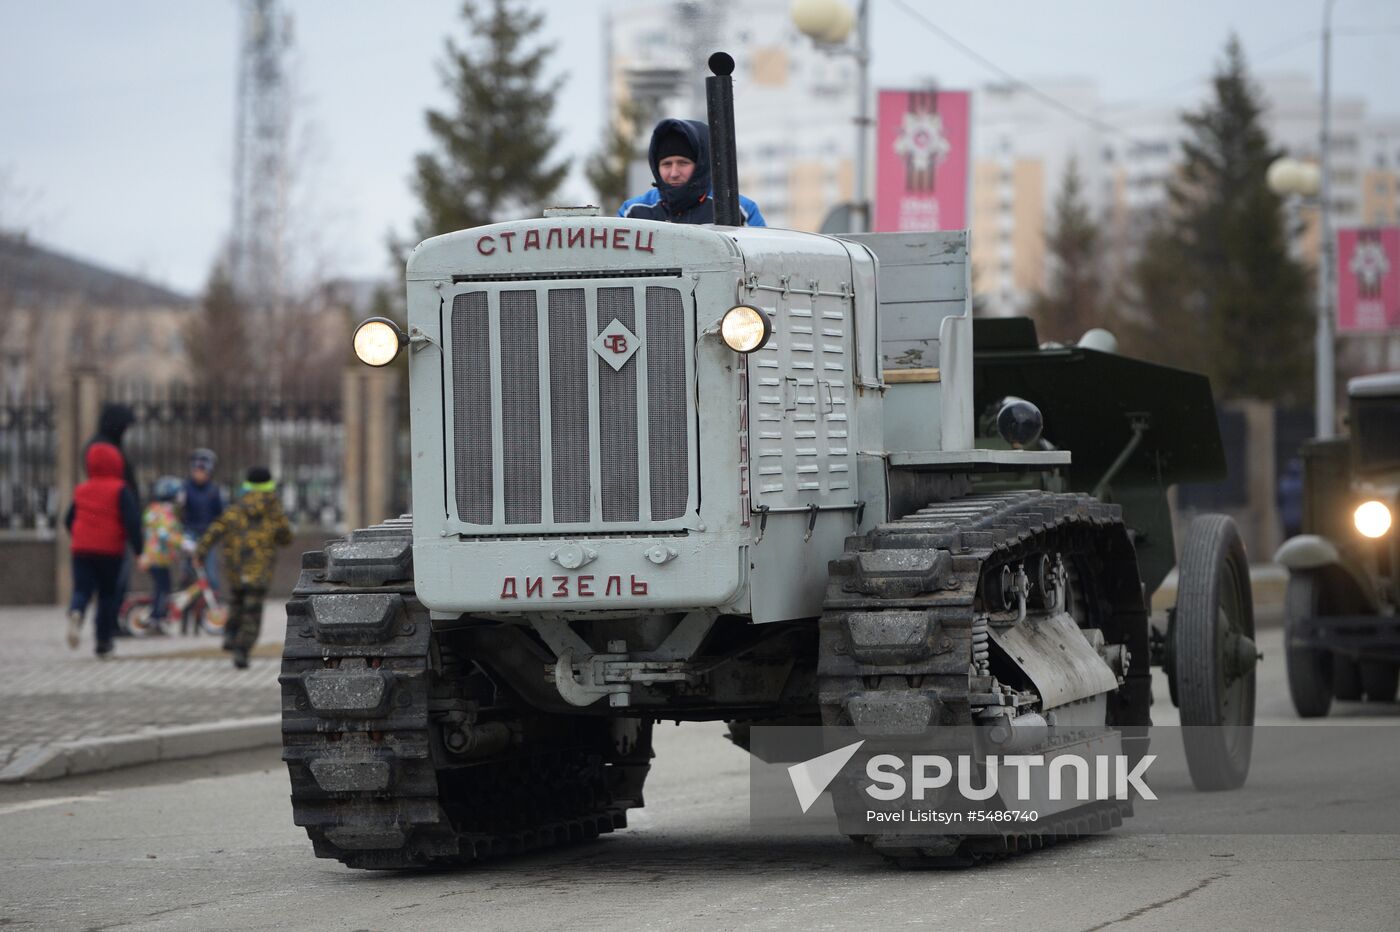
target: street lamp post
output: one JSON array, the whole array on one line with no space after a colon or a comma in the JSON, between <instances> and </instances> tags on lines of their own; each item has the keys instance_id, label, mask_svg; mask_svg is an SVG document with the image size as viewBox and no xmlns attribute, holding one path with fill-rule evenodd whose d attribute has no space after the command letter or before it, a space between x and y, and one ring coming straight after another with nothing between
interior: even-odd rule
<instances>
[{"instance_id":1,"label":"street lamp post","mask_svg":"<svg viewBox=\"0 0 1400 932\"><path fill-rule=\"evenodd\" d=\"M1325 0L1322 37L1320 148L1319 262L1317 288L1318 319L1316 336L1315 387L1315 433L1320 440L1335 437L1335 348L1334 319L1331 307L1334 245L1331 226L1330 177L1330 62L1331 16L1334 0Z\"/></svg>"},{"instance_id":2,"label":"street lamp post","mask_svg":"<svg viewBox=\"0 0 1400 932\"><path fill-rule=\"evenodd\" d=\"M1319 159L1317 167L1286 157L1279 159L1269 167L1267 179L1272 190L1288 199L1291 214L1302 199L1316 195L1319 214L1319 242L1316 299L1315 373L1315 434L1320 440L1335 437L1335 320L1332 307L1335 247L1331 222L1330 172L1330 64L1331 14L1334 0L1324 0L1322 42Z\"/></svg>"},{"instance_id":3,"label":"street lamp post","mask_svg":"<svg viewBox=\"0 0 1400 932\"><path fill-rule=\"evenodd\" d=\"M851 213L853 232L867 232L870 227L870 211L867 181L868 133L872 120L869 113L869 68L870 64L868 0L858 0L855 12L841 0L794 0L791 9L792 21L801 31L828 52L850 54L857 64L857 93L856 138L854 164L854 201ZM855 41L853 46L843 45L854 29Z\"/></svg>"},{"instance_id":4,"label":"street lamp post","mask_svg":"<svg viewBox=\"0 0 1400 932\"><path fill-rule=\"evenodd\" d=\"M1329 300L1330 292L1326 285L1326 235L1323 231L1319 251L1317 302L1317 334L1315 342L1317 377L1315 381L1315 433L1320 438L1333 436L1332 395L1332 334ZM1272 191L1284 197L1289 237L1294 235L1297 219L1303 202L1317 197L1321 188L1322 174L1317 165L1285 156L1276 160L1267 171L1267 182ZM1326 230L1325 198L1318 198L1318 206L1321 213L1320 230ZM1296 248L1290 251L1297 256Z\"/></svg>"}]
</instances>

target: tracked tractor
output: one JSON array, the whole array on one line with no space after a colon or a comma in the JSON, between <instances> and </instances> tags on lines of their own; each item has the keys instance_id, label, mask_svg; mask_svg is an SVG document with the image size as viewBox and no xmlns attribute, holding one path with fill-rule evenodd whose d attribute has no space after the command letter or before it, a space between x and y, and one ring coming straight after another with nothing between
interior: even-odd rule
<instances>
[{"instance_id":1,"label":"tracked tractor","mask_svg":"<svg viewBox=\"0 0 1400 932\"><path fill-rule=\"evenodd\" d=\"M1253 718L1252 614L1244 552L1228 520L1198 521L1183 548L1181 597L1168 630L1153 638L1147 599L1175 560L1164 487L1220 473L1223 459L1206 380L1086 347L1042 348L1024 323L973 322L965 232L830 236L738 225L727 64L717 54L709 80L718 223L695 227L622 219L579 208L437 236L418 245L407 262L407 326L375 319L357 329L355 351L369 365L408 355L413 513L358 530L306 557L289 613L281 682L294 815L319 854L361 868L437 867L588 838L625 827L627 810L642 805L656 721L727 721L738 744L755 724L1001 726L1012 731L1048 717L1111 728L1131 750L1150 720L1150 661L1167 662L1184 720L1212 724ZM1248 740L1197 749L1192 772L1206 788L1238 786L1248 769ZM932 852L876 836L861 840L903 862L1004 851L1005 838L973 836ZM1045 822L1055 836L1113 823L1127 811L1116 801Z\"/></svg>"}]
</instances>

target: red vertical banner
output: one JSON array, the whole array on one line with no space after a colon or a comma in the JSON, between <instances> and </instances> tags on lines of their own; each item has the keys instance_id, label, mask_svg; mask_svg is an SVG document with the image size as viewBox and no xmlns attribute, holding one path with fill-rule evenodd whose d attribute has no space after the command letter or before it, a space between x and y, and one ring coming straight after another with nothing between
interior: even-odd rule
<instances>
[{"instance_id":1,"label":"red vertical banner","mask_svg":"<svg viewBox=\"0 0 1400 932\"><path fill-rule=\"evenodd\" d=\"M878 232L952 230L966 228L970 155L970 95L963 91L928 92L880 91L878 96L876 146L876 193L873 230Z\"/></svg>"},{"instance_id":2,"label":"red vertical banner","mask_svg":"<svg viewBox=\"0 0 1400 932\"><path fill-rule=\"evenodd\" d=\"M1382 330L1400 328L1400 227L1342 229L1337 232L1337 263L1336 268L1338 329L1344 331Z\"/></svg>"}]
</instances>

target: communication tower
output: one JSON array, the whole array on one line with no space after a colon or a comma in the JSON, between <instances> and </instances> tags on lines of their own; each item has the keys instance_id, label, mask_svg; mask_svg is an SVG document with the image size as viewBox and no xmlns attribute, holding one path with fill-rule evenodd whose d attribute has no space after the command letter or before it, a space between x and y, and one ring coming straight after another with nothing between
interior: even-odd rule
<instances>
[{"instance_id":1,"label":"communication tower","mask_svg":"<svg viewBox=\"0 0 1400 932\"><path fill-rule=\"evenodd\" d=\"M285 274L283 240L286 225L289 170L288 148L290 113L286 60L292 41L292 17L280 10L277 0L239 0L241 23L236 102L232 232L230 248L231 275L237 293L254 309L275 309L283 289Z\"/></svg>"}]
</instances>

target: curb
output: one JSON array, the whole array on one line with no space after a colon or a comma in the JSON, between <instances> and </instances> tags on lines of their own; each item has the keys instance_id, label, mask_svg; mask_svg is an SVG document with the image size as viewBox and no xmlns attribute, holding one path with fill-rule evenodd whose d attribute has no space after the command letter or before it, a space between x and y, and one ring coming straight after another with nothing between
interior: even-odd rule
<instances>
[{"instance_id":1,"label":"curb","mask_svg":"<svg viewBox=\"0 0 1400 932\"><path fill-rule=\"evenodd\" d=\"M161 761L183 759L281 745L281 715L273 715L153 729L137 734L84 739L38 748L15 758L0 774L0 783L49 780Z\"/></svg>"}]
</instances>

